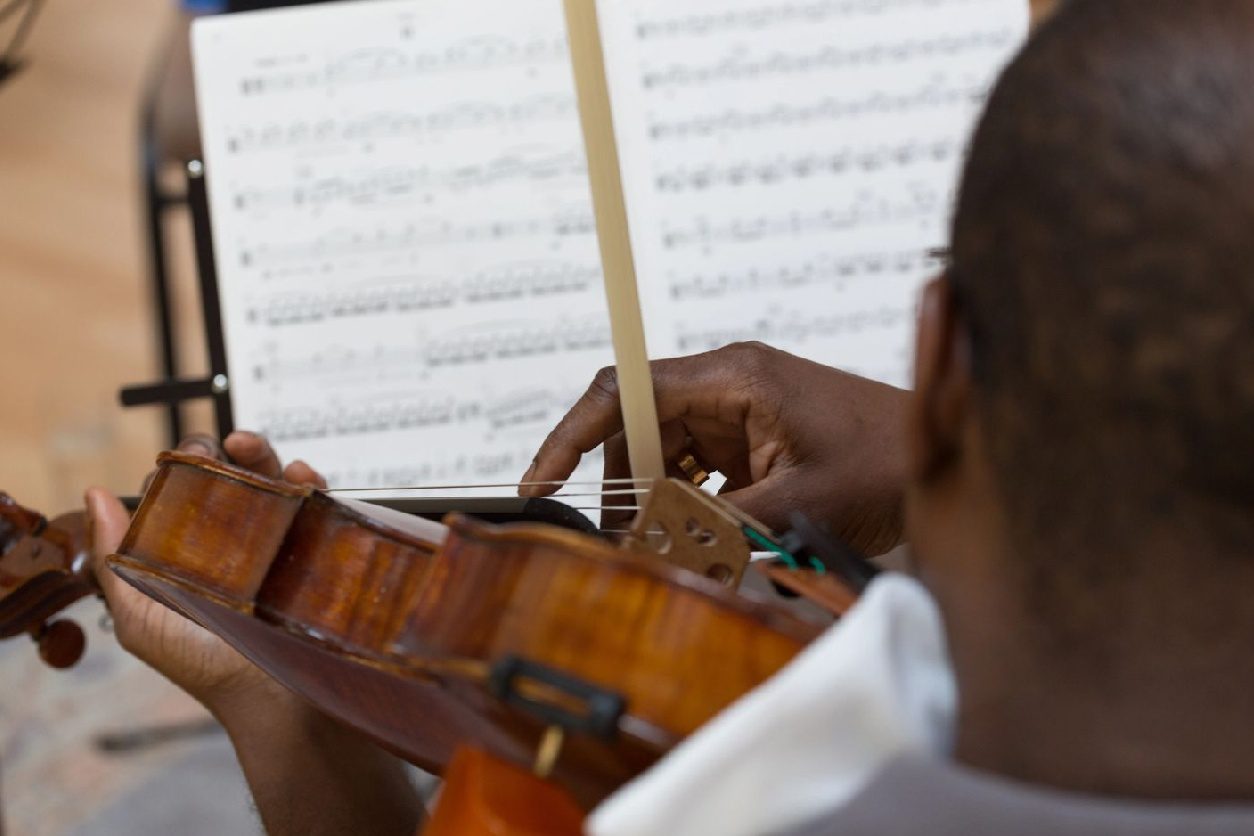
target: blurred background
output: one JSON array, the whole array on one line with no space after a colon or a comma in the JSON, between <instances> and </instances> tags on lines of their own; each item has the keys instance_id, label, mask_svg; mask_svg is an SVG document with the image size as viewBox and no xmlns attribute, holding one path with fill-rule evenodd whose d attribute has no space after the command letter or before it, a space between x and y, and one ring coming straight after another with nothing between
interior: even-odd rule
<instances>
[{"instance_id":1,"label":"blurred background","mask_svg":"<svg viewBox=\"0 0 1254 836\"><path fill-rule=\"evenodd\" d=\"M0 490L49 515L80 508L83 488L98 483L121 493L135 493L171 428L161 408L121 410L116 399L120 386L157 380L173 352L184 376L205 372L189 218L177 199L184 189L182 166L197 150L186 38L188 19L206 5L160 0L43 0L18 56L25 64L0 84L0 411ZM258 830L225 737L209 728L200 707L118 649L101 623L100 605L86 601L71 612L88 631L89 653L78 667L61 673L45 669L28 641L0 642L0 814L10 834L251 833ZM168 349L158 337L154 283L156 222L159 226L174 337ZM118 754L102 751L100 736L168 729L195 733ZM0 0L0 54L18 27L27 0ZM205 406L186 409L185 429L212 429ZM175 198L160 213L152 211L157 194ZM1038 19L1055 0L1032 0Z\"/></svg>"},{"instance_id":2,"label":"blurred background","mask_svg":"<svg viewBox=\"0 0 1254 836\"><path fill-rule=\"evenodd\" d=\"M0 488L24 504L50 515L80 508L83 488L95 484L133 495L168 436L161 408L123 410L117 405L120 386L157 380L163 371L153 287L152 241L141 137L148 132L160 192L175 198L183 191L182 163L197 146L185 32L192 13L204 8L167 0L43 0L20 52L21 68L0 84L0 397ZM258 833L228 742L222 734L204 730L208 718L198 705L115 646L96 602L82 602L69 613L88 631L89 653L69 672L44 668L31 641L0 642L0 802L5 834ZM188 213L176 200L160 213L177 350L184 375L205 371ZM186 736L118 753L102 751L102 738L170 731ZM11 7L20 12L0 18L0 54L20 24L25 9L0 0L0 16ZM207 408L188 407L186 428L211 429Z\"/></svg>"}]
</instances>

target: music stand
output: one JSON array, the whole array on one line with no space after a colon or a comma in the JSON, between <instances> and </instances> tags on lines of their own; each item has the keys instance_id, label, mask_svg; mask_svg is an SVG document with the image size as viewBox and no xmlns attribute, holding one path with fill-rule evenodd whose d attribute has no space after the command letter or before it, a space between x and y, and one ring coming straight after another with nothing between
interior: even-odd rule
<instances>
[{"instance_id":1,"label":"music stand","mask_svg":"<svg viewBox=\"0 0 1254 836\"><path fill-rule=\"evenodd\" d=\"M230 384L212 239L204 165L197 159L186 164L188 203L191 215L197 273L209 369L207 378L167 379L155 383L126 386L119 392L122 407L162 405L171 411L184 402L212 398L215 424L219 437L224 438L234 429L233 424Z\"/></svg>"}]
</instances>

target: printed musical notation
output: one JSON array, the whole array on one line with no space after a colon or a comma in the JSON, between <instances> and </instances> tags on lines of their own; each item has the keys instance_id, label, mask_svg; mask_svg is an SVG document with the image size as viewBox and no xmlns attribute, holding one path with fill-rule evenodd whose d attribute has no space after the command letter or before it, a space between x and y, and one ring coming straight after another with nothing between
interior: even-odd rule
<instances>
[{"instance_id":1,"label":"printed musical notation","mask_svg":"<svg viewBox=\"0 0 1254 836\"><path fill-rule=\"evenodd\" d=\"M810 314L795 311L757 316L754 320L733 326L698 329L681 329L677 337L681 352L690 353L711 350L733 342L758 341L775 344L785 339L803 345L811 341L823 339L835 339L874 330L886 331L896 329L912 317L913 308L881 306L877 308L856 310L848 313Z\"/></svg>"},{"instance_id":2,"label":"printed musical notation","mask_svg":"<svg viewBox=\"0 0 1254 836\"><path fill-rule=\"evenodd\" d=\"M528 467L536 450L524 442L501 439L490 444L474 448L431 448L422 450L421 454L402 458L395 457L361 458L340 462L335 469L325 470L324 474L330 483L361 489L379 489L383 495L405 495L404 487L438 485L479 485L500 483L502 474L514 474L514 479ZM599 450L586 455L577 479L589 481L599 476L601 468ZM440 489L439 496L492 496L494 492L467 488L460 490ZM333 443L343 445L342 438ZM372 436L360 436L365 441ZM316 446L318 441L306 442Z\"/></svg>"},{"instance_id":3,"label":"printed musical notation","mask_svg":"<svg viewBox=\"0 0 1254 836\"><path fill-rule=\"evenodd\" d=\"M576 116L576 104L573 95L542 94L508 102L479 101L457 102L435 110L423 112L380 111L346 119L322 115L313 119L299 119L286 123L271 121L257 125L247 124L240 125L230 131L226 149L235 154L263 151L297 151L312 147L367 143L391 140L438 140L453 132L492 129L505 130L534 123L568 122Z\"/></svg>"},{"instance_id":4,"label":"printed musical notation","mask_svg":"<svg viewBox=\"0 0 1254 836\"><path fill-rule=\"evenodd\" d=\"M447 334L408 344L376 344L369 347L353 344L323 346L306 355L293 358L275 358L253 365L253 378L258 382L285 385L306 379L369 382L425 378L433 371L499 364L504 362L568 356L582 352L601 352L611 345L608 323L598 316L582 320L562 318L554 322L534 324L530 322L480 323L471 328L459 328Z\"/></svg>"},{"instance_id":5,"label":"printed musical notation","mask_svg":"<svg viewBox=\"0 0 1254 836\"><path fill-rule=\"evenodd\" d=\"M499 243L514 239L539 239L548 243L574 237L590 238L595 233L595 223L589 206L559 211L547 216L517 217L462 223L445 219L429 218L397 228L336 228L311 239L259 244L242 248L239 261L243 267L272 267L298 262L323 261L349 256L378 255L396 251L415 252L428 247L453 245Z\"/></svg>"},{"instance_id":6,"label":"printed musical notation","mask_svg":"<svg viewBox=\"0 0 1254 836\"><path fill-rule=\"evenodd\" d=\"M456 305L527 300L547 300L564 295L583 296L595 291L601 279L600 266L595 263L534 262L514 264L484 270L464 278L435 279L414 275L365 282L355 287L333 286L320 292L301 289L268 297L263 305L254 305L248 313L250 323L262 319L270 326L297 325L357 317L367 317L451 308Z\"/></svg>"},{"instance_id":7,"label":"printed musical notation","mask_svg":"<svg viewBox=\"0 0 1254 836\"><path fill-rule=\"evenodd\" d=\"M586 176L586 165L579 149L569 148L555 153L511 153L478 163L440 169L404 166L383 168L349 176L338 175L312 178L309 182L266 188L249 188L236 194L236 206L242 210L273 210L295 206L317 208L339 201L361 206L389 206L399 203L421 202L422 198L435 190L463 192L510 180L532 183L563 178L580 180Z\"/></svg>"},{"instance_id":8,"label":"printed musical notation","mask_svg":"<svg viewBox=\"0 0 1254 836\"><path fill-rule=\"evenodd\" d=\"M395 47L378 47L358 49L319 68L272 72L244 77L239 82L240 93L245 96L275 95L310 88L400 80L446 73L500 69L528 68L545 62L554 63L567 60L566 40L559 34L520 40L505 35L491 36L475 35L442 48L408 50ZM412 28L401 28L402 40L411 40L416 36Z\"/></svg>"},{"instance_id":9,"label":"printed musical notation","mask_svg":"<svg viewBox=\"0 0 1254 836\"><path fill-rule=\"evenodd\" d=\"M845 121L873 115L909 113L924 108L952 108L956 105L979 103L986 89L982 86L970 83L954 84L941 75L911 90L895 93L878 91L842 98L826 96L817 100L790 104L771 103L759 109L727 108L716 112L684 117L676 120L659 120L649 123L649 133L654 140L675 140L696 137L701 138L783 127L817 128L826 123Z\"/></svg>"},{"instance_id":10,"label":"printed musical notation","mask_svg":"<svg viewBox=\"0 0 1254 836\"><path fill-rule=\"evenodd\" d=\"M888 198L877 198L873 192L864 192L853 202L844 206L825 208L811 213L795 211L778 214L728 218L713 223L706 217L693 218L688 227L664 229L661 240L662 246L669 251L685 247L710 247L722 244L746 243L781 238L794 239L848 230L863 229L874 224L906 222L933 217L940 207L939 194L929 191L928 184L916 184L911 193L898 202Z\"/></svg>"},{"instance_id":11,"label":"printed musical notation","mask_svg":"<svg viewBox=\"0 0 1254 836\"><path fill-rule=\"evenodd\" d=\"M283 455L316 463L336 486L383 487L429 483L505 482L518 478L547 431L611 354L596 242L561 4L489 0L394 0L302 6L258 15L220 16L196 22L193 40L235 423L267 432ZM914 292L933 265L925 254L942 243L956 172L976 110L994 74L1026 31L1026 8L1001 0L597 0L648 340L653 356L689 353L744 339L758 339L894 383L905 383Z\"/></svg>"},{"instance_id":12,"label":"printed musical notation","mask_svg":"<svg viewBox=\"0 0 1254 836\"><path fill-rule=\"evenodd\" d=\"M225 16L197 22L194 40L216 256L227 338L235 424L267 432L283 456L315 462L335 484L412 484L435 472L455 480L509 481L520 450L534 449L578 392L524 393L526 382L585 381L611 359L598 253L561 6L488 0L471 11L458 0L397 0L385 3L311 5L254 16Z\"/></svg>"},{"instance_id":13,"label":"printed musical notation","mask_svg":"<svg viewBox=\"0 0 1254 836\"><path fill-rule=\"evenodd\" d=\"M703 13L653 17L637 22L634 34L641 40L660 38L727 35L740 30L760 31L774 24L797 24L819 26L835 22L847 23L849 18L865 15L888 17L922 7L946 6L945 13L956 13L955 7L997 4L999 0L873 0L816 0L812 2L789 2L765 4L753 2L721 4ZM664 11L673 11L673 5ZM967 12L973 16L980 12Z\"/></svg>"},{"instance_id":14,"label":"printed musical notation","mask_svg":"<svg viewBox=\"0 0 1254 836\"><path fill-rule=\"evenodd\" d=\"M566 408L578 395L579 391L529 388L497 396L473 397L464 391L444 392L412 392L390 396L365 398L350 402L306 405L273 409L262 416L259 430L275 443L316 439L426 430L452 425L482 424L487 436L530 426L547 430L560 418Z\"/></svg>"},{"instance_id":15,"label":"printed musical notation","mask_svg":"<svg viewBox=\"0 0 1254 836\"><path fill-rule=\"evenodd\" d=\"M805 74L816 70L900 64L918 58L928 58L938 55L953 56L972 51L989 51L1002 52L1017 40L1018 35L1013 28L1003 27L998 29L961 34L853 45L847 48L827 45L810 52L793 53L776 51L756 57L747 49L742 47L712 63L696 66L674 62L658 69L644 69L641 84L646 88L677 87L749 80L762 80L774 75Z\"/></svg>"},{"instance_id":16,"label":"printed musical notation","mask_svg":"<svg viewBox=\"0 0 1254 836\"><path fill-rule=\"evenodd\" d=\"M1026 11L1002 0L690 0L679 6L667 0L600 0L609 79L637 268L642 276L660 278L641 290L652 342L675 354L705 350L738 340L762 340L826 363L861 370L893 383L906 384L914 295L931 268L926 252L943 244L958 168L975 115L994 75L1026 32Z\"/></svg>"},{"instance_id":17,"label":"printed musical notation","mask_svg":"<svg viewBox=\"0 0 1254 836\"><path fill-rule=\"evenodd\" d=\"M695 167L681 167L659 172L655 179L656 188L664 193L759 184L777 184L787 180L801 180L817 177L839 177L851 172L871 173L890 167L904 168L918 164L949 164L960 151L960 145L951 141L926 142L911 141L904 143L867 148L847 148L828 153L809 153L789 158L780 156L757 162L741 161L727 165L705 164Z\"/></svg>"},{"instance_id":18,"label":"printed musical notation","mask_svg":"<svg viewBox=\"0 0 1254 836\"><path fill-rule=\"evenodd\" d=\"M433 367L463 366L519 359L570 354L592 350L607 350L611 344L608 323L599 317L589 322L559 321L555 326L511 325L485 324L472 331L464 331L447 338L433 340L425 348L423 355L425 362Z\"/></svg>"},{"instance_id":19,"label":"printed musical notation","mask_svg":"<svg viewBox=\"0 0 1254 836\"><path fill-rule=\"evenodd\" d=\"M864 278L913 277L934 261L929 251L906 251L908 252L862 254L834 257L825 254L802 262L774 263L760 267L751 267L715 274L697 274L669 282L670 297L676 301L711 301L730 296L740 296L752 293L767 292L775 295L799 289L826 286L838 291L843 290L847 283Z\"/></svg>"}]
</instances>

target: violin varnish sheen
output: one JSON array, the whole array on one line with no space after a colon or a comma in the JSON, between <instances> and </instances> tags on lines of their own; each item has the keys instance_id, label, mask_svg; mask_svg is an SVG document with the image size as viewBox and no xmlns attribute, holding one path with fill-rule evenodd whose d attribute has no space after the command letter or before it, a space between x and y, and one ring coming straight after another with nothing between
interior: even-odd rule
<instances>
[{"instance_id":1,"label":"violin varnish sheen","mask_svg":"<svg viewBox=\"0 0 1254 836\"><path fill-rule=\"evenodd\" d=\"M257 613L294 631L326 639L355 652L379 656L403 626L430 568L434 545L396 530L359 510L359 506L347 506L315 493L306 500L257 596Z\"/></svg>"},{"instance_id":2,"label":"violin varnish sheen","mask_svg":"<svg viewBox=\"0 0 1254 836\"><path fill-rule=\"evenodd\" d=\"M249 611L254 599L308 490L258 477L250 478L243 472L206 458L164 453L158 460L158 470L117 552L138 564L159 567L178 580L191 583ZM205 469L216 471L223 478L207 479L202 475ZM149 517L161 519L161 525L146 525Z\"/></svg>"},{"instance_id":3,"label":"violin varnish sheen","mask_svg":"<svg viewBox=\"0 0 1254 836\"><path fill-rule=\"evenodd\" d=\"M704 576L611 546L598 538L539 524L488 525L454 514L442 526L376 514L372 508L255 475L206 458L167 453L111 568L144 593L210 629L295 693L419 766L435 771L447 767L457 745L471 745L523 767L532 761L546 726L537 716L500 699L491 682L492 667L510 658L527 660L622 697L626 710L609 736L579 732L568 735L550 776L588 810L733 701L774 673L822 629L763 601L753 601ZM526 680L520 686L529 699L568 708L569 695L542 682Z\"/></svg>"},{"instance_id":4,"label":"violin varnish sheen","mask_svg":"<svg viewBox=\"0 0 1254 836\"><path fill-rule=\"evenodd\" d=\"M439 554L409 621L392 650L402 657L441 656L489 661L513 654L559 669L626 697L628 713L667 740L680 740L786 664L818 632L816 628L747 599L710 580L594 542L573 547L568 533L518 526L505 530L454 517L447 521L453 533Z\"/></svg>"}]
</instances>

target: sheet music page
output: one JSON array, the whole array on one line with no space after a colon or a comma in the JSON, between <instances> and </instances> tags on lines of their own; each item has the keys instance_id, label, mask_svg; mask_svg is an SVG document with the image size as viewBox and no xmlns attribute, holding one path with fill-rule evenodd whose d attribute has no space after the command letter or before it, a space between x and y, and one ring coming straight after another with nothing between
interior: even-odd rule
<instances>
[{"instance_id":1,"label":"sheet music page","mask_svg":"<svg viewBox=\"0 0 1254 836\"><path fill-rule=\"evenodd\" d=\"M651 356L692 354L739 340L756 340L896 385L909 385L915 302L921 283L937 270L927 252L946 243L952 196L970 130L993 79L1027 34L1029 5L1023 0L644 0L597 0L620 155Z\"/></svg>"},{"instance_id":2,"label":"sheet music page","mask_svg":"<svg viewBox=\"0 0 1254 836\"><path fill-rule=\"evenodd\" d=\"M372 0L205 18L193 30L197 85L236 426L265 432L285 459L303 458L323 470L335 488L514 482L557 419L612 356L561 0ZM1027 31L1027 4L1011 0L598 0L651 355L688 354L751 338L896 384L907 384L914 295L930 269L925 252L942 244L961 153L985 90ZM597 476L600 463L590 458L579 478Z\"/></svg>"},{"instance_id":3,"label":"sheet music page","mask_svg":"<svg viewBox=\"0 0 1254 836\"><path fill-rule=\"evenodd\" d=\"M302 458L322 469L334 487L388 487L516 481L542 440L600 367L613 361L561 3L556 0L386 0L321 5L201 19L193 30L195 66L236 426L263 431L285 459ZM599 476L599 464L590 460L584 473Z\"/></svg>"}]
</instances>

